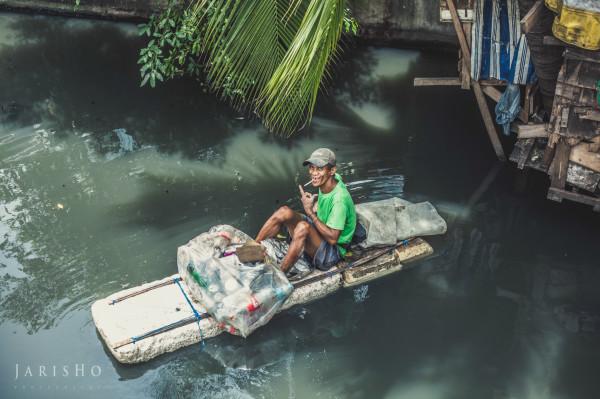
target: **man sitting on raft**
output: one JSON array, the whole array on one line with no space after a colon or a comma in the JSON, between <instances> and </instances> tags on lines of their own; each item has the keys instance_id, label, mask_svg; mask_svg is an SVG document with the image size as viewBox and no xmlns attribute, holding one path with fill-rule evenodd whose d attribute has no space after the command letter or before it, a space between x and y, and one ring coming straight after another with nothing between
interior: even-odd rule
<instances>
[{"instance_id":1,"label":"man sitting on raft","mask_svg":"<svg viewBox=\"0 0 600 399\"><path fill-rule=\"evenodd\" d=\"M312 265L323 271L327 270L340 261L345 254L353 236L356 226L356 215L353 201L350 194L342 180L340 175L336 173L336 160L334 152L326 148L319 148L313 152L309 158L303 162L303 167L307 165L313 187L318 187L319 191L318 195L305 192L302 186L299 186L301 199L305 214L301 214L292 210L287 206L280 207L265 223L259 232L255 240L259 243L266 238L274 237L284 224L290 234L291 242L287 253L283 259L280 267L283 272L287 272L295 263L304 251L312 260Z\"/></svg>"}]
</instances>

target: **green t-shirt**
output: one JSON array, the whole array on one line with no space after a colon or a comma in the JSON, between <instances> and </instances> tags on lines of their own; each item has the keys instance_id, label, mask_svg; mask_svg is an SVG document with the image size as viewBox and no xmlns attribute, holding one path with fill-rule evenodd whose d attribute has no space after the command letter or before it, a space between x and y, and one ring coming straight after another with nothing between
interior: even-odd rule
<instances>
[{"instance_id":1,"label":"green t-shirt","mask_svg":"<svg viewBox=\"0 0 600 399\"><path fill-rule=\"evenodd\" d=\"M345 256L346 250L339 244L347 244L351 242L356 226L356 215L353 201L350 194L342 180L340 175L336 173L335 177L337 184L331 192L324 194L319 188L317 217L329 227L341 231L338 241L338 248L341 256Z\"/></svg>"}]
</instances>

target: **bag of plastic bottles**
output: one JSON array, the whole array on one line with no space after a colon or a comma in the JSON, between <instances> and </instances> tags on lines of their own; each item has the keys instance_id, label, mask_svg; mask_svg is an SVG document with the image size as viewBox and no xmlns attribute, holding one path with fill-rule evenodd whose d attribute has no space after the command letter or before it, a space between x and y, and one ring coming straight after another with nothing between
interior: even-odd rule
<instances>
[{"instance_id":1,"label":"bag of plastic bottles","mask_svg":"<svg viewBox=\"0 0 600 399\"><path fill-rule=\"evenodd\" d=\"M185 245L179 247L177 257L178 271L188 287L193 298L201 304L228 332L245 337L270 320L291 293L293 288L283 273L275 265L275 261L267 255L264 263L242 264L235 254L235 248L251 238L232 226L220 225L211 228L208 232L200 234Z\"/></svg>"}]
</instances>

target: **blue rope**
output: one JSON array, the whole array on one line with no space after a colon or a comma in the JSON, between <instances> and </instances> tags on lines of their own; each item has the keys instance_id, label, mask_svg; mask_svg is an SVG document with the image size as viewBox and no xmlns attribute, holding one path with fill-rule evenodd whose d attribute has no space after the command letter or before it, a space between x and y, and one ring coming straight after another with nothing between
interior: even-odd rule
<instances>
[{"instance_id":1,"label":"blue rope","mask_svg":"<svg viewBox=\"0 0 600 399\"><path fill-rule=\"evenodd\" d=\"M197 311L188 297L180 283L178 278L174 278L175 283L177 284L186 300L190 307L197 321L198 329L199 329L200 341L201 345L204 346L205 344L202 335L202 333L200 325L200 321L202 317L198 311Z\"/></svg>"}]
</instances>

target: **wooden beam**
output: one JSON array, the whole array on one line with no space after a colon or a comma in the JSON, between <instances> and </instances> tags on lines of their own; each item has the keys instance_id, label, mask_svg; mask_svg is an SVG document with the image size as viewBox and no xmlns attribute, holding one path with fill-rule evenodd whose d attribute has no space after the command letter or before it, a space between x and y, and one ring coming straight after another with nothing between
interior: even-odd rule
<instances>
[{"instance_id":1,"label":"wooden beam","mask_svg":"<svg viewBox=\"0 0 600 399\"><path fill-rule=\"evenodd\" d=\"M524 139L524 148L517 162L518 169L524 169L526 163L529 157L529 155L535 143L535 138Z\"/></svg>"},{"instance_id":2,"label":"wooden beam","mask_svg":"<svg viewBox=\"0 0 600 399\"><path fill-rule=\"evenodd\" d=\"M499 90L493 87L488 86L483 88L484 93L497 103L499 101L502 94Z\"/></svg>"},{"instance_id":3,"label":"wooden beam","mask_svg":"<svg viewBox=\"0 0 600 399\"><path fill-rule=\"evenodd\" d=\"M503 161L505 161L506 157L498 136L497 132L481 87L477 81L473 81L472 84L473 90L490 140L498 158ZM471 56L468 44L466 40L462 25L459 19L455 5L454 0L447 0L447 5L451 14L454 27L459 40L460 45L463 56L470 60ZM470 63L463 64L470 76Z\"/></svg>"},{"instance_id":4,"label":"wooden beam","mask_svg":"<svg viewBox=\"0 0 600 399\"><path fill-rule=\"evenodd\" d=\"M589 143L580 143L572 148L572 150L569 159L573 162L592 170L600 173L600 153L592 152L589 151Z\"/></svg>"},{"instance_id":5,"label":"wooden beam","mask_svg":"<svg viewBox=\"0 0 600 399\"><path fill-rule=\"evenodd\" d=\"M461 79L454 77L415 77L414 80L414 86L461 86Z\"/></svg>"},{"instance_id":6,"label":"wooden beam","mask_svg":"<svg viewBox=\"0 0 600 399\"><path fill-rule=\"evenodd\" d=\"M478 105L490 140L498 158L502 161L506 161L506 157L497 133L497 131L486 101L485 97L479 85L476 81L473 81L473 91L475 95L476 99Z\"/></svg>"},{"instance_id":7,"label":"wooden beam","mask_svg":"<svg viewBox=\"0 0 600 399\"><path fill-rule=\"evenodd\" d=\"M521 29L522 33L529 33L531 29L536 23L540 16L543 11L544 4L544 0L537 0L534 4L526 14L520 21Z\"/></svg>"},{"instance_id":8,"label":"wooden beam","mask_svg":"<svg viewBox=\"0 0 600 399\"><path fill-rule=\"evenodd\" d=\"M519 139L534 138L539 138L548 137L548 133L546 129L546 124L542 123L532 124L527 124L513 123L511 126L511 130L517 133Z\"/></svg>"},{"instance_id":9,"label":"wooden beam","mask_svg":"<svg viewBox=\"0 0 600 399\"><path fill-rule=\"evenodd\" d=\"M579 115L579 118L589 120L600 122L600 111L598 110L590 110L592 109L588 110L583 114Z\"/></svg>"},{"instance_id":10,"label":"wooden beam","mask_svg":"<svg viewBox=\"0 0 600 399\"><path fill-rule=\"evenodd\" d=\"M447 0L447 5L451 15L454 28L458 38L461 50L463 55L470 60L470 50L458 15L454 0ZM470 75L470 63L467 63L467 69Z\"/></svg>"},{"instance_id":11,"label":"wooden beam","mask_svg":"<svg viewBox=\"0 0 600 399\"><path fill-rule=\"evenodd\" d=\"M556 146L556 150L553 162L552 162L550 174L551 178L551 187L562 189L564 189L566 182L567 176L567 172L571 148L564 139L560 139Z\"/></svg>"},{"instance_id":12,"label":"wooden beam","mask_svg":"<svg viewBox=\"0 0 600 399\"><path fill-rule=\"evenodd\" d=\"M415 77L414 80L414 86L461 86L461 79L457 77ZM506 86L506 82L494 79L490 79L486 80L480 80L479 83L482 87L489 86Z\"/></svg>"},{"instance_id":13,"label":"wooden beam","mask_svg":"<svg viewBox=\"0 0 600 399\"><path fill-rule=\"evenodd\" d=\"M548 192L548 198L555 200L558 198L563 199L567 199L572 201L579 202L584 204L593 206L593 210L600 213L600 198L592 196L572 192L557 188L551 187Z\"/></svg>"},{"instance_id":14,"label":"wooden beam","mask_svg":"<svg viewBox=\"0 0 600 399\"><path fill-rule=\"evenodd\" d=\"M591 139L591 143L588 143L588 150L591 152L600 152L600 134L599 136L595 136L595 137Z\"/></svg>"},{"instance_id":15,"label":"wooden beam","mask_svg":"<svg viewBox=\"0 0 600 399\"><path fill-rule=\"evenodd\" d=\"M458 14L461 22L469 22L473 21L473 14L474 0L457 0L456 5ZM452 17L447 4L445 0L439 0L440 14L440 21L444 23L452 23ZM437 0L429 0L432 1L439 1Z\"/></svg>"},{"instance_id":16,"label":"wooden beam","mask_svg":"<svg viewBox=\"0 0 600 399\"><path fill-rule=\"evenodd\" d=\"M460 54L461 63L462 67L460 72L461 80L461 89L466 90L471 90L471 84L470 68L467 64L471 63L470 56L468 56L461 51ZM470 48L471 42L471 23L462 22L462 29L465 34L468 48Z\"/></svg>"},{"instance_id":17,"label":"wooden beam","mask_svg":"<svg viewBox=\"0 0 600 399\"><path fill-rule=\"evenodd\" d=\"M548 170L554 157L554 154L556 149L556 145L560 137L557 133L550 133L548 137L548 142L544 151L542 159L542 167L546 170Z\"/></svg>"}]
</instances>

